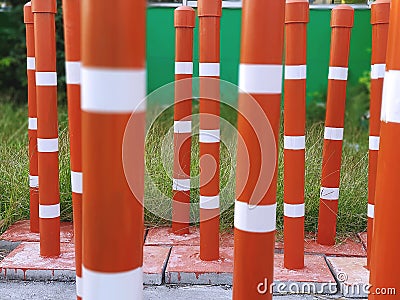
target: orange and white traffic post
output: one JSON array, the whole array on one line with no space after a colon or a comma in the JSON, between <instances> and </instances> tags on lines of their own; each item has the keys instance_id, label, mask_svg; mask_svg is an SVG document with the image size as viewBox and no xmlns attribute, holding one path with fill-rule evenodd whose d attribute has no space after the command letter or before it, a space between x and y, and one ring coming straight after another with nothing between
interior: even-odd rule
<instances>
[{"instance_id":1,"label":"orange and white traffic post","mask_svg":"<svg viewBox=\"0 0 400 300\"><path fill-rule=\"evenodd\" d=\"M371 74L370 103L370 115L369 156L368 179L368 208L367 213L368 219L367 256L368 266L370 265L371 255L374 213L375 195L376 176L379 146L380 118L383 85L383 81L385 73L385 66L388 32L389 24L390 0L378 0L372 3L371 8L372 40Z\"/></svg>"},{"instance_id":2,"label":"orange and white traffic post","mask_svg":"<svg viewBox=\"0 0 400 300\"><path fill-rule=\"evenodd\" d=\"M320 200L317 242L323 245L335 245L339 191L342 150L344 127L344 119L346 96L346 92L348 73L348 65L351 31L354 21L354 9L348 5L340 5L332 9L331 22L332 31L331 38L331 48L328 80L328 86L324 138Z\"/></svg>"},{"instance_id":3,"label":"orange and white traffic post","mask_svg":"<svg viewBox=\"0 0 400 300\"><path fill-rule=\"evenodd\" d=\"M175 11L174 25L176 29L175 64L175 92L174 115L174 160L173 183L172 227L173 234L184 234L189 233L190 215L190 174L191 152L191 143L192 123L191 119L192 111L192 83L191 79L193 74L193 30L195 26L195 12L193 8L186 6L180 6Z\"/></svg>"},{"instance_id":4,"label":"orange and white traffic post","mask_svg":"<svg viewBox=\"0 0 400 300\"><path fill-rule=\"evenodd\" d=\"M81 0L63 0L63 14L64 26L66 79L68 103L69 128L70 144L71 176L74 228L75 255L76 275L76 287L77 299L82 299L82 163L81 154L82 150L81 123L81 82L80 78L81 66L80 56L81 50L81 38L80 34L81 28L80 22Z\"/></svg>"},{"instance_id":5,"label":"orange and white traffic post","mask_svg":"<svg viewBox=\"0 0 400 300\"><path fill-rule=\"evenodd\" d=\"M370 287L369 300L384 299L399 299L400 283L400 262L398 255L400 244L400 227L397 223L400 206L398 194L398 186L400 179L400 138L400 101L400 58L398 54L400 47L400 0L391 0L390 15L386 62L386 69L383 86L378 163L375 199L375 212L370 269Z\"/></svg>"},{"instance_id":6,"label":"orange and white traffic post","mask_svg":"<svg viewBox=\"0 0 400 300\"><path fill-rule=\"evenodd\" d=\"M241 53L239 70L238 135L236 181L236 194L234 224L234 254L233 299L272 299L272 292L269 287L273 282L273 275L276 222L276 206L278 151L283 66L282 59L284 39L285 1L243 0L242 22Z\"/></svg>"},{"instance_id":7,"label":"orange and white traffic post","mask_svg":"<svg viewBox=\"0 0 400 300\"><path fill-rule=\"evenodd\" d=\"M284 267L290 269L300 269L304 267L304 219L305 215L304 192L305 168L305 128L306 106L306 78L307 68L306 64L307 34L307 24L309 20L309 5L307 0L286 0L286 10L285 14L286 32L285 68L284 119Z\"/></svg>"},{"instance_id":8,"label":"orange and white traffic post","mask_svg":"<svg viewBox=\"0 0 400 300\"><path fill-rule=\"evenodd\" d=\"M55 15L57 11L56 0L32 0L32 11L34 15L35 46L36 64L36 85L38 128L37 134L38 160L38 172L40 180L39 199L40 255L44 256L58 256L60 253L60 212L58 142L57 90L56 55Z\"/></svg>"},{"instance_id":9,"label":"orange and white traffic post","mask_svg":"<svg viewBox=\"0 0 400 300\"><path fill-rule=\"evenodd\" d=\"M31 2L27 2L24 7L24 21L26 28L27 65L28 95L28 128L29 150L29 176L30 198L30 231L32 232L39 233L39 189L37 139L37 112L36 91L35 68L35 51L34 28L34 19L32 11Z\"/></svg>"},{"instance_id":10,"label":"orange and white traffic post","mask_svg":"<svg viewBox=\"0 0 400 300\"><path fill-rule=\"evenodd\" d=\"M121 299L142 299L143 279L142 267L143 263L144 214L143 207L144 183L144 151L146 94L145 48L146 0L121 0L110 6L110 2L105 0L82 0L81 20L82 24L82 68L81 72L82 102L82 162L83 184L83 263L82 270L84 300ZM135 122L133 128L127 127L131 115Z\"/></svg>"},{"instance_id":11,"label":"orange and white traffic post","mask_svg":"<svg viewBox=\"0 0 400 300\"><path fill-rule=\"evenodd\" d=\"M199 27L199 49L200 105L200 124L199 132L200 154L200 259L207 261L218 260L219 258L220 195L219 197L220 188L219 184L220 174L220 88L220 20L222 12L222 0L199 0L198 5Z\"/></svg>"}]
</instances>

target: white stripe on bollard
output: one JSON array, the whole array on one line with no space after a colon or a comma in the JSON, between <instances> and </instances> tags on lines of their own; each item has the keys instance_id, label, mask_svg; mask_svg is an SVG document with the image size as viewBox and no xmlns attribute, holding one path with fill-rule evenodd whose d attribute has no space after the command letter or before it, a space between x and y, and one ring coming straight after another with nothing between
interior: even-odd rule
<instances>
[{"instance_id":1,"label":"white stripe on bollard","mask_svg":"<svg viewBox=\"0 0 400 300\"><path fill-rule=\"evenodd\" d=\"M120 272L99 272L90 270L83 266L82 267L83 289L83 295L85 300L101 300L118 299L122 300L135 299L143 299L143 273L141 267L130 271Z\"/></svg>"},{"instance_id":2,"label":"white stripe on bollard","mask_svg":"<svg viewBox=\"0 0 400 300\"><path fill-rule=\"evenodd\" d=\"M178 191L189 191L190 189L190 179L173 179L173 190Z\"/></svg>"},{"instance_id":3,"label":"white stripe on bollard","mask_svg":"<svg viewBox=\"0 0 400 300\"><path fill-rule=\"evenodd\" d=\"M39 177L37 176L29 175L29 186L32 188L38 188L39 186Z\"/></svg>"},{"instance_id":4,"label":"white stripe on bollard","mask_svg":"<svg viewBox=\"0 0 400 300\"><path fill-rule=\"evenodd\" d=\"M373 64L375 65L371 65L371 79L379 79L384 78L385 74L386 64Z\"/></svg>"},{"instance_id":5,"label":"white stripe on bollard","mask_svg":"<svg viewBox=\"0 0 400 300\"><path fill-rule=\"evenodd\" d=\"M36 85L39 86L57 86L57 73L55 72L37 72L35 73L36 79Z\"/></svg>"},{"instance_id":6,"label":"white stripe on bollard","mask_svg":"<svg viewBox=\"0 0 400 300\"><path fill-rule=\"evenodd\" d=\"M28 121L28 130L37 130L37 118L29 118Z\"/></svg>"},{"instance_id":7,"label":"white stripe on bollard","mask_svg":"<svg viewBox=\"0 0 400 300\"><path fill-rule=\"evenodd\" d=\"M373 204L369 204L368 202L368 206L367 215L369 218L374 218L374 206Z\"/></svg>"},{"instance_id":8,"label":"white stripe on bollard","mask_svg":"<svg viewBox=\"0 0 400 300\"><path fill-rule=\"evenodd\" d=\"M379 149L380 137L378 136L369 136L369 150L373 150L378 151Z\"/></svg>"},{"instance_id":9,"label":"white stripe on bollard","mask_svg":"<svg viewBox=\"0 0 400 300\"><path fill-rule=\"evenodd\" d=\"M333 66L329 67L329 72L328 79L333 80L347 80L348 76L348 68L346 67L331 67Z\"/></svg>"},{"instance_id":10,"label":"white stripe on bollard","mask_svg":"<svg viewBox=\"0 0 400 300\"><path fill-rule=\"evenodd\" d=\"M50 139L44 139L38 138L37 141L38 148L38 152L44 153L49 152L58 152L58 138Z\"/></svg>"},{"instance_id":11,"label":"white stripe on bollard","mask_svg":"<svg viewBox=\"0 0 400 300\"><path fill-rule=\"evenodd\" d=\"M284 203L284 216L294 218L304 217L305 215L305 204L290 204Z\"/></svg>"},{"instance_id":12,"label":"white stripe on bollard","mask_svg":"<svg viewBox=\"0 0 400 300\"><path fill-rule=\"evenodd\" d=\"M177 75L181 75L185 74L192 75L193 73L193 62L175 62L175 74Z\"/></svg>"},{"instance_id":13,"label":"white stripe on bollard","mask_svg":"<svg viewBox=\"0 0 400 300\"><path fill-rule=\"evenodd\" d=\"M321 187L320 190L320 198L326 200L338 200L339 198L339 188L335 188Z\"/></svg>"},{"instance_id":14,"label":"white stripe on bollard","mask_svg":"<svg viewBox=\"0 0 400 300\"><path fill-rule=\"evenodd\" d=\"M76 276L76 292L77 296L83 298L83 284L82 280L83 281L82 277Z\"/></svg>"},{"instance_id":15,"label":"white stripe on bollard","mask_svg":"<svg viewBox=\"0 0 400 300\"><path fill-rule=\"evenodd\" d=\"M284 75L285 80L299 80L306 79L307 71L307 66L305 65L286 65L285 68L285 77Z\"/></svg>"},{"instance_id":16,"label":"white stripe on bollard","mask_svg":"<svg viewBox=\"0 0 400 300\"><path fill-rule=\"evenodd\" d=\"M199 76L205 77L220 76L220 63L199 63Z\"/></svg>"},{"instance_id":17,"label":"white stripe on bollard","mask_svg":"<svg viewBox=\"0 0 400 300\"><path fill-rule=\"evenodd\" d=\"M191 121L174 121L174 133L191 133L191 129L192 123Z\"/></svg>"},{"instance_id":18,"label":"white stripe on bollard","mask_svg":"<svg viewBox=\"0 0 400 300\"><path fill-rule=\"evenodd\" d=\"M276 204L266 205L251 205L247 203L236 200L235 202L234 225L237 229L248 232L254 232L263 233L272 232L276 230Z\"/></svg>"},{"instance_id":19,"label":"white stripe on bollard","mask_svg":"<svg viewBox=\"0 0 400 300\"><path fill-rule=\"evenodd\" d=\"M383 86L382 103L381 120L387 123L390 122L396 123L400 123L400 79L400 70L390 70L385 73L384 83Z\"/></svg>"},{"instance_id":20,"label":"white stripe on bollard","mask_svg":"<svg viewBox=\"0 0 400 300\"><path fill-rule=\"evenodd\" d=\"M280 94L282 91L282 79L283 65L273 65L251 64L240 64L239 69L239 86L240 92L252 94Z\"/></svg>"},{"instance_id":21,"label":"white stripe on bollard","mask_svg":"<svg viewBox=\"0 0 400 300\"><path fill-rule=\"evenodd\" d=\"M72 192L80 194L82 194L83 190L82 178L83 178L82 172L77 172L71 171L71 182Z\"/></svg>"},{"instance_id":22,"label":"white stripe on bollard","mask_svg":"<svg viewBox=\"0 0 400 300\"><path fill-rule=\"evenodd\" d=\"M344 128L343 128L325 127L324 134L324 139L329 140L343 140L343 138Z\"/></svg>"},{"instance_id":23,"label":"white stripe on bollard","mask_svg":"<svg viewBox=\"0 0 400 300\"><path fill-rule=\"evenodd\" d=\"M39 218L46 219L48 219L60 217L60 204L50 205L40 205L39 203Z\"/></svg>"},{"instance_id":24,"label":"white stripe on bollard","mask_svg":"<svg viewBox=\"0 0 400 300\"><path fill-rule=\"evenodd\" d=\"M81 62L78 61L78 62L67 61L66 64L66 83L69 84L77 84L77 85L81 84Z\"/></svg>"},{"instance_id":25,"label":"white stripe on bollard","mask_svg":"<svg viewBox=\"0 0 400 300\"><path fill-rule=\"evenodd\" d=\"M289 150L301 150L305 149L305 136L284 136L284 149Z\"/></svg>"},{"instance_id":26,"label":"white stripe on bollard","mask_svg":"<svg viewBox=\"0 0 400 300\"><path fill-rule=\"evenodd\" d=\"M200 208L203 209L218 209L220 206L220 197L219 195L213 196L201 196L200 194Z\"/></svg>"},{"instance_id":27,"label":"white stripe on bollard","mask_svg":"<svg viewBox=\"0 0 400 300\"><path fill-rule=\"evenodd\" d=\"M206 130L200 129L199 132L199 142L202 143L215 143L220 142L220 131L219 129L211 130Z\"/></svg>"},{"instance_id":28,"label":"white stripe on bollard","mask_svg":"<svg viewBox=\"0 0 400 300\"><path fill-rule=\"evenodd\" d=\"M95 113L121 113L142 112L146 109L146 70L124 69L110 69L90 67L82 67L81 75L83 84L82 87L82 110Z\"/></svg>"},{"instance_id":29,"label":"white stripe on bollard","mask_svg":"<svg viewBox=\"0 0 400 300\"><path fill-rule=\"evenodd\" d=\"M36 66L35 57L27 57L27 70L35 70L36 68Z\"/></svg>"}]
</instances>

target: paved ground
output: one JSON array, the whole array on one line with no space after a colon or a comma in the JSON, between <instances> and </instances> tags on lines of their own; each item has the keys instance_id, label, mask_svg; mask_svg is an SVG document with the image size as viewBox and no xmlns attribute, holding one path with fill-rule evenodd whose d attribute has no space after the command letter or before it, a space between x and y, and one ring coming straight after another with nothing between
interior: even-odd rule
<instances>
[{"instance_id":1,"label":"paved ground","mask_svg":"<svg viewBox=\"0 0 400 300\"><path fill-rule=\"evenodd\" d=\"M217 285L200 285L198 273L202 274L209 269L193 270L193 258L198 256L190 255L185 269L178 264L182 259L173 259L173 250L170 255L171 246L179 254L178 249L198 247L199 240L197 230L185 237L174 238L171 245L170 236L164 227L150 232L145 240L150 244L145 246L145 255L144 266L145 273L159 275L159 285L149 285L144 288L144 300L172 300L189 299L194 300L213 299L217 300L231 299L232 291L231 287L222 285L233 280L216 282L208 280L204 284L212 283ZM70 280L76 276L69 276L64 282L56 281L35 281L39 278L29 278L32 270L37 270L38 262L29 267L22 264L26 260L30 263L35 262L34 258L39 252L38 248L31 253L26 253L17 249L28 249L27 245L19 247L3 261L1 260L19 245L22 240L27 244L38 246L38 236L33 236L29 232L28 222L18 222L22 226L26 227L20 234L16 225L13 230L9 230L10 239L0 240L0 300L71 300L75 300L75 283ZM336 288L335 276L340 273L346 275L345 284L357 285L368 280L368 276L360 277L360 269L364 270L365 250L360 240L356 241L350 240L324 250L313 241L305 241L305 248L311 253L315 252L319 255L306 256L323 258L315 263L307 262L308 267L301 272L294 272L284 269L282 265L283 258L281 254L276 255L275 266L277 282L302 284L304 278L316 278L316 284L323 282L332 282ZM297 300L348 299L338 295L293 295L275 296L274 300ZM55 261L44 261L45 268L40 271L68 270L53 263L63 262L62 257ZM62 236L65 241L62 245L70 245L72 238L72 227L70 223L64 230ZM233 251L232 236L224 236L221 244ZM179 282L169 281L163 275L173 274L174 269L177 274ZM221 274L221 263L215 265L218 271L211 270L211 274ZM226 273L232 277L232 257ZM186 283L183 279L186 271L193 275ZM57 276L50 272L52 274L48 279L54 280ZM282 248L281 242L276 244L278 250ZM74 260L72 255L68 260L70 265ZM162 249L164 253L158 253L155 249ZM332 260L327 266L325 258ZM34 281L21 281L23 277ZM196 264L197 268L204 265L200 262ZM324 272L320 272L321 266L325 266ZM5 280L1 274L6 275L9 279ZM166 283L179 283L179 285L165 284ZM64 253L74 253L73 249ZM15 258L22 257L22 261ZM324 274L330 277L325 279ZM333 265L331 270L327 267ZM21 238L16 240L11 237ZM14 264L15 259L19 264Z\"/></svg>"},{"instance_id":2,"label":"paved ground","mask_svg":"<svg viewBox=\"0 0 400 300\"><path fill-rule=\"evenodd\" d=\"M36 282L8 281L0 280L0 300L75 300L75 284L72 282ZM144 291L144 299L149 300L166 300L207 299L220 300L231 299L231 288L223 286L147 286ZM275 296L273 300L302 300L325 299L343 299L339 295L333 296L315 296L311 295L305 296L300 296L291 295L287 296Z\"/></svg>"}]
</instances>

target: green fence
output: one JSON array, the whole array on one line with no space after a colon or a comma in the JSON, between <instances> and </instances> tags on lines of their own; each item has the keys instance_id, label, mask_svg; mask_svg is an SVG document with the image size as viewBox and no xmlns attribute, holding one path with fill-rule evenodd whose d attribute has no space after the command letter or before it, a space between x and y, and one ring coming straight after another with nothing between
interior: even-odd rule
<instances>
[{"instance_id":1,"label":"green fence","mask_svg":"<svg viewBox=\"0 0 400 300\"><path fill-rule=\"evenodd\" d=\"M147 22L147 37L148 41L147 48L148 85L149 93L174 80L174 58L175 36L173 23L174 7L149 7ZM313 92L323 92L327 86L330 44L330 9L319 9L310 10L310 22L308 28L308 60L307 101L311 101ZM237 84L240 42L241 8L231 9L225 8L221 21L221 79ZM371 37L370 9L355 9L355 23L352 34L349 68L349 85L355 85L364 72L369 71L370 67ZM198 76L198 26L195 30L194 76ZM170 103L171 99L164 99L164 104Z\"/></svg>"},{"instance_id":2,"label":"green fence","mask_svg":"<svg viewBox=\"0 0 400 300\"><path fill-rule=\"evenodd\" d=\"M174 63L175 31L173 21L175 7L167 7L152 6L148 8L147 23L147 56L148 78L148 91L151 92L164 85L174 80ZM308 68L307 95L308 103L312 98L312 93L317 92L323 93L326 89L327 85L330 39L330 6L321 9L322 5L319 9L311 8L310 15L310 22L308 28ZM241 8L224 8L221 23L221 78L237 85L240 42ZM352 34L350 57L349 78L350 85L355 85L364 72L370 69L371 30L370 19L370 10L365 8L355 10L355 24ZM198 27L195 28L194 75L198 75ZM8 13L0 11L0 32L9 26L10 22ZM160 99L160 104L167 104L172 103L172 99Z\"/></svg>"}]
</instances>

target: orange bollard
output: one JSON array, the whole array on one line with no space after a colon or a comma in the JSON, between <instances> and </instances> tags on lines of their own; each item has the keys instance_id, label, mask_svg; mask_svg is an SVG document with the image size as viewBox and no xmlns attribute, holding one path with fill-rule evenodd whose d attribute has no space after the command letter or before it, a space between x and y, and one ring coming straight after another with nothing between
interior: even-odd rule
<instances>
[{"instance_id":1,"label":"orange bollard","mask_svg":"<svg viewBox=\"0 0 400 300\"><path fill-rule=\"evenodd\" d=\"M276 206L278 149L280 120L280 109L282 86L282 58L284 39L285 1L244 0L242 14L241 57L239 71L239 98L237 166L236 173L236 194L234 224L234 257L233 300L252 299L272 299L272 292L269 287L273 282L273 275L276 220Z\"/></svg>"},{"instance_id":2,"label":"orange bollard","mask_svg":"<svg viewBox=\"0 0 400 300\"><path fill-rule=\"evenodd\" d=\"M383 80L385 73L385 65L387 42L389 22L390 4L390 0L378 0L371 4L372 42L371 74L370 123L369 150L368 190L368 207L367 214L368 218L367 257L367 266L370 266L373 227L374 213L376 174L378 157L379 143L380 119L381 104L382 98Z\"/></svg>"},{"instance_id":3,"label":"orange bollard","mask_svg":"<svg viewBox=\"0 0 400 300\"><path fill-rule=\"evenodd\" d=\"M219 101L220 95L219 76L220 78L220 20L222 12L222 0L198 0L199 32L199 44L200 50L199 65L200 87L200 127L199 132L200 156L200 258L206 261L219 260L219 217L220 213L219 198L219 187L220 159L219 155L220 147L220 105Z\"/></svg>"},{"instance_id":4,"label":"orange bollard","mask_svg":"<svg viewBox=\"0 0 400 300\"><path fill-rule=\"evenodd\" d=\"M398 255L400 244L400 227L397 223L400 206L398 191L398 186L400 178L400 158L399 154L400 144L399 138L400 134L400 58L398 54L400 47L400 0L391 0L386 61L386 69L383 87L380 132L380 138L375 199L375 212L370 269L370 287L369 300L384 299L399 299L400 285L400 262ZM380 16L384 19L385 13Z\"/></svg>"},{"instance_id":5,"label":"orange bollard","mask_svg":"<svg viewBox=\"0 0 400 300\"><path fill-rule=\"evenodd\" d=\"M37 139L37 113L36 92L35 69L35 52L34 29L34 19L31 7L31 2L27 2L24 7L24 21L26 28L27 63L28 95L28 128L29 150L29 176L30 198L30 232L39 233L39 189Z\"/></svg>"},{"instance_id":6,"label":"orange bollard","mask_svg":"<svg viewBox=\"0 0 400 300\"><path fill-rule=\"evenodd\" d=\"M191 7L185 6L180 6L175 11L176 44L175 71L175 93L174 116L174 160L173 183L172 229L175 234L184 234L189 233L190 215L190 174L191 152L191 125L192 103L192 85L190 80L193 73L193 29L195 26L195 12Z\"/></svg>"},{"instance_id":7,"label":"orange bollard","mask_svg":"<svg viewBox=\"0 0 400 300\"><path fill-rule=\"evenodd\" d=\"M72 193L74 228L75 254L76 276L76 286L77 300L82 299L82 204L82 169L81 150L82 146L81 137L81 107L80 74L81 70L80 53L80 20L81 0L63 0L63 12L66 65L66 76L68 103L69 129L70 140L71 178Z\"/></svg>"},{"instance_id":8,"label":"orange bollard","mask_svg":"<svg viewBox=\"0 0 400 300\"><path fill-rule=\"evenodd\" d=\"M305 127L306 105L306 74L307 70L306 61L307 31L307 24L309 20L309 5L307 0L286 0L286 13L285 17L286 29L285 89L284 98L284 267L290 269L300 269L304 267L304 218L305 214L304 193L305 163Z\"/></svg>"},{"instance_id":9,"label":"orange bollard","mask_svg":"<svg viewBox=\"0 0 400 300\"><path fill-rule=\"evenodd\" d=\"M83 262L82 271L84 300L121 299L142 299L143 279L142 267L143 263L144 213L143 208L144 180L144 153L146 77L145 64L145 52L146 0L120 0L110 6L110 2L103 0L82 0L82 73L82 161L83 183ZM133 128L127 126L131 114L135 121ZM123 159L123 150L126 146L128 155Z\"/></svg>"},{"instance_id":10,"label":"orange bollard","mask_svg":"<svg viewBox=\"0 0 400 300\"><path fill-rule=\"evenodd\" d=\"M32 0L32 11L34 15L36 67L36 84L38 127L37 135L38 155L38 172L41 183L39 193L39 216L40 238L40 255L45 256L58 256L60 253L60 207L58 157L58 128L57 105L57 84L56 61L55 16L57 9L55 0Z\"/></svg>"},{"instance_id":11,"label":"orange bollard","mask_svg":"<svg viewBox=\"0 0 400 300\"><path fill-rule=\"evenodd\" d=\"M354 18L354 9L348 5L340 5L332 9L331 24L332 29L331 42L331 49L328 88L323 154L321 187L320 194L320 202L318 226L318 243L325 245L334 245L335 243L339 193L341 158L344 127L344 119L348 70L348 64L351 30L353 26Z\"/></svg>"}]
</instances>

